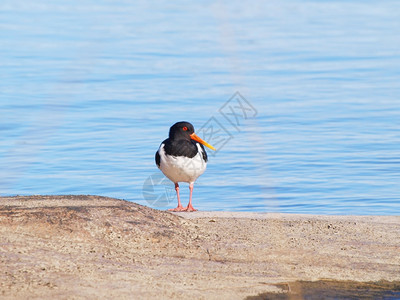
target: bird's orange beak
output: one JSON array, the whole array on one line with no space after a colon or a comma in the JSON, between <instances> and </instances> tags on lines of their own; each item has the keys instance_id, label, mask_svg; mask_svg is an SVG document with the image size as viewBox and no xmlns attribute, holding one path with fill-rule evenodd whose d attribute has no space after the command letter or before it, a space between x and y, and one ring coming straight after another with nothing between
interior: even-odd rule
<instances>
[{"instance_id":1,"label":"bird's orange beak","mask_svg":"<svg viewBox=\"0 0 400 300\"><path fill-rule=\"evenodd\" d=\"M216 149L212 146L203 140L194 133L193 133L190 135L191 139L192 139L198 142L211 149L215 151Z\"/></svg>"}]
</instances>

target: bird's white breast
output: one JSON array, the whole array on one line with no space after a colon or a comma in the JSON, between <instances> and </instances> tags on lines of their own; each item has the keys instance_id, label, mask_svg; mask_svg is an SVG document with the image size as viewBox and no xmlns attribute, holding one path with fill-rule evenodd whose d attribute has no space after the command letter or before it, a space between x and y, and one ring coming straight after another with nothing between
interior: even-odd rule
<instances>
[{"instance_id":1,"label":"bird's white breast","mask_svg":"<svg viewBox=\"0 0 400 300\"><path fill-rule=\"evenodd\" d=\"M161 145L158 151L160 158L160 169L164 174L168 178L175 183L180 182L184 182L193 183L199 176L203 174L206 169L206 163L203 158L203 150L197 143L198 153L192 158L181 156L172 156L166 154L164 148L164 144Z\"/></svg>"}]
</instances>

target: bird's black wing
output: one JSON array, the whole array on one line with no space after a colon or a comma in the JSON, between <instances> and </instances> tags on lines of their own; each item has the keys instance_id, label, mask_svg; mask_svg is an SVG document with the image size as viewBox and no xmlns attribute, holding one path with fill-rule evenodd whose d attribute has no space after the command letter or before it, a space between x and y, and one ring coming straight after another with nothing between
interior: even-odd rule
<instances>
[{"instance_id":1,"label":"bird's black wing","mask_svg":"<svg viewBox=\"0 0 400 300\"><path fill-rule=\"evenodd\" d=\"M160 158L159 150L164 143L165 146L165 144L168 139L165 140L161 143L159 148L155 154L155 161L158 167L160 168L161 156Z\"/></svg>"},{"instance_id":2,"label":"bird's black wing","mask_svg":"<svg viewBox=\"0 0 400 300\"><path fill-rule=\"evenodd\" d=\"M200 146L202 150L202 155L205 162L209 161L208 160L208 158L207 153L203 145L199 143L198 143Z\"/></svg>"},{"instance_id":3,"label":"bird's black wing","mask_svg":"<svg viewBox=\"0 0 400 300\"><path fill-rule=\"evenodd\" d=\"M160 156L158 150L155 154L155 161L158 167L160 167Z\"/></svg>"}]
</instances>

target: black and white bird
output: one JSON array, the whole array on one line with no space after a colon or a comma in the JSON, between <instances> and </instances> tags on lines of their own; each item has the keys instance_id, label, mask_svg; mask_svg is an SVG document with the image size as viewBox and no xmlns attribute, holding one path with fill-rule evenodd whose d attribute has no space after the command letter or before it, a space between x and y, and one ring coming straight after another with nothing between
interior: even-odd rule
<instances>
[{"instance_id":1,"label":"black and white bird","mask_svg":"<svg viewBox=\"0 0 400 300\"><path fill-rule=\"evenodd\" d=\"M164 174L168 178L175 184L175 188L177 195L178 205L176 208L168 210L175 211L196 211L192 205L192 196L194 183L199 176L203 174L206 169L207 161L207 154L203 146L204 145L213 150L217 150L215 148L203 140L194 133L194 128L192 124L188 122L176 122L170 129L168 138L162 142L158 150L155 155L155 160L158 167ZM190 195L189 202L187 207L183 207L180 200L179 191L179 182L185 182L189 183Z\"/></svg>"}]
</instances>

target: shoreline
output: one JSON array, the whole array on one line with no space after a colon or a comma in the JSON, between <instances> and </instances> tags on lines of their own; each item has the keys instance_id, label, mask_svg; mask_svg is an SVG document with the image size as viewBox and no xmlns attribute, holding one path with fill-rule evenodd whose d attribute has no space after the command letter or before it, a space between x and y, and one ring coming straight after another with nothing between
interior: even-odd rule
<instances>
[{"instance_id":1,"label":"shoreline","mask_svg":"<svg viewBox=\"0 0 400 300\"><path fill-rule=\"evenodd\" d=\"M286 292L275 284L294 282L299 280L314 281L323 279L336 280L351 280L361 282L400 281L400 216L360 216L306 215L270 213L202 211L186 213L160 211L123 200L97 196L30 196L0 197L0 243L1 247L0 264L0 297L7 299L19 298L46 299L57 297L83 298L116 297L120 299L165 297L171 299L241 299L269 292Z\"/></svg>"},{"instance_id":2,"label":"shoreline","mask_svg":"<svg viewBox=\"0 0 400 300\"><path fill-rule=\"evenodd\" d=\"M282 213L270 212L247 212L233 211L235 212L227 211L197 211L193 212L169 212L180 217L187 219L210 218L216 217L217 218L229 218L252 219L288 219L286 220L313 219L338 220L346 221L359 220L365 221L380 222L397 223L400 217L396 215L335 215L313 214Z\"/></svg>"}]
</instances>

